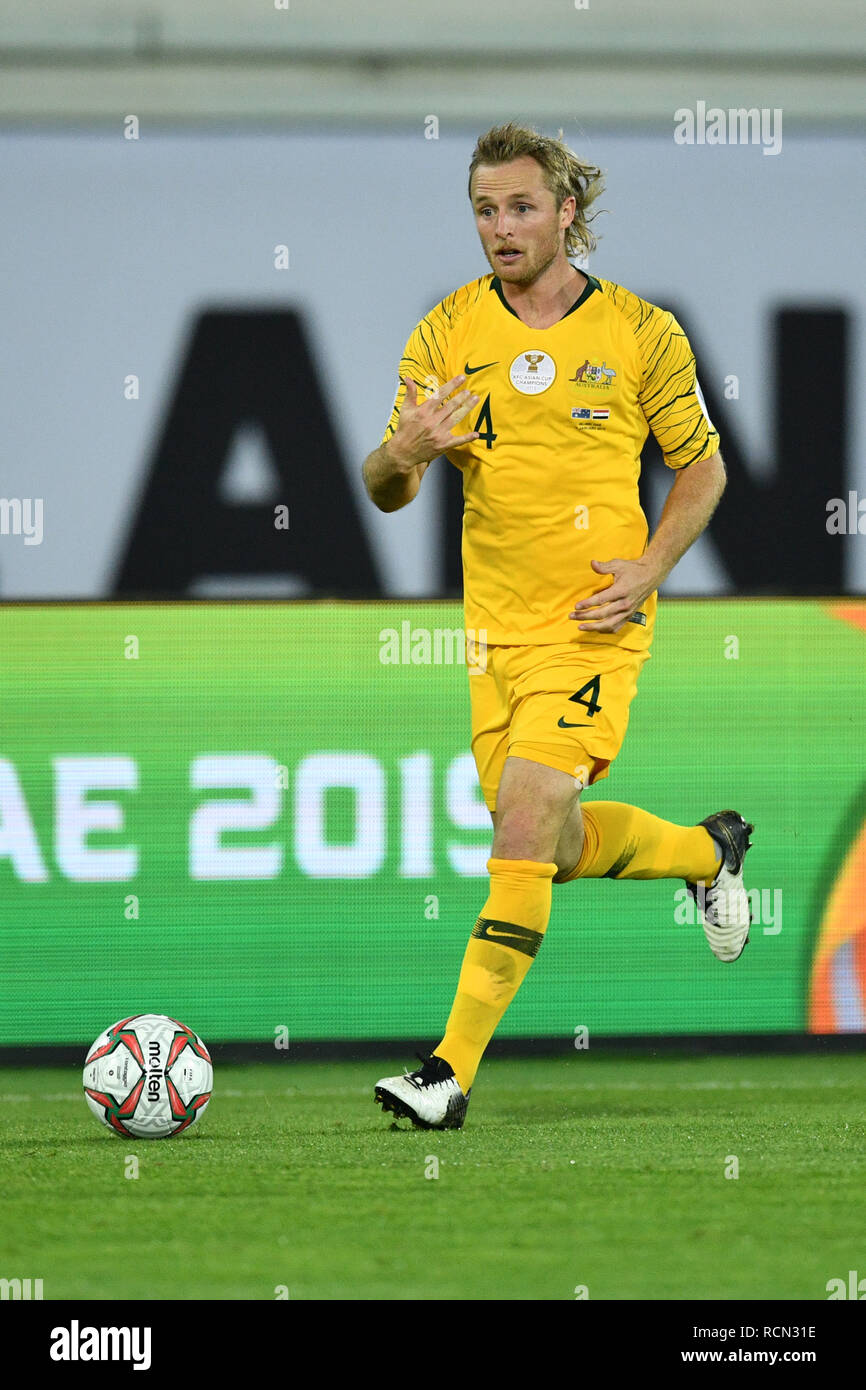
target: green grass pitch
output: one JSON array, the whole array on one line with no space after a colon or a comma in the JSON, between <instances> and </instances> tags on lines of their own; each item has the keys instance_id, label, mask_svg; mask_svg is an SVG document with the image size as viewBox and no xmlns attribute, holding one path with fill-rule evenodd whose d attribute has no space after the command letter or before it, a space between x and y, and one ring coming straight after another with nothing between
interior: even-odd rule
<instances>
[{"instance_id":1,"label":"green grass pitch","mask_svg":"<svg viewBox=\"0 0 866 1390\"><path fill-rule=\"evenodd\" d=\"M182 1299L273 1300L283 1288L293 1300L572 1300L583 1285L591 1300L827 1299L826 1281L866 1267L864 1057L855 1055L643 1058L593 1054L592 1049L551 1060L488 1060L482 1065L463 1132L434 1133L393 1127L372 1100L372 1083L413 1060L385 1054L381 1063L278 1062L216 1068L214 1099L201 1122L175 1141L125 1141L99 1126L87 1109L76 1070L0 1070L0 1161L3 1173L0 1278L43 1278L44 1299ZM139 1177L125 1177L128 1154L139 1159ZM740 1176L726 1177L733 1155Z\"/></svg>"}]
</instances>

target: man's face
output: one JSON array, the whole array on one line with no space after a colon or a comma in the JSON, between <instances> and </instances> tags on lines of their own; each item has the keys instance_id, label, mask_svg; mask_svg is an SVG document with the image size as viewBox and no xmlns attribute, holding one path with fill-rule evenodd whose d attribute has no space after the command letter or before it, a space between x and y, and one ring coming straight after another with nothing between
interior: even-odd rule
<instances>
[{"instance_id":1,"label":"man's face","mask_svg":"<svg viewBox=\"0 0 866 1390\"><path fill-rule=\"evenodd\" d=\"M553 195L546 186L542 167L531 156L523 156L507 164L478 166L473 176L471 197L479 234L485 254L492 268L503 282L519 285L530 285L564 250L564 230L574 218L575 201L572 196L559 208Z\"/></svg>"}]
</instances>

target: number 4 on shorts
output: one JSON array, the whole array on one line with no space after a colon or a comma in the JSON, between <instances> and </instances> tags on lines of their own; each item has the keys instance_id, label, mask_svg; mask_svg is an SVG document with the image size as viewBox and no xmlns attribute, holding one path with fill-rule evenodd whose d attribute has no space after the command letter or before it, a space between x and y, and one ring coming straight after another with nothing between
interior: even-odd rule
<instances>
[{"instance_id":1,"label":"number 4 on shorts","mask_svg":"<svg viewBox=\"0 0 866 1390\"><path fill-rule=\"evenodd\" d=\"M584 684L575 694L570 697L570 701L583 705L591 718L603 708L598 702L600 691L600 672Z\"/></svg>"}]
</instances>

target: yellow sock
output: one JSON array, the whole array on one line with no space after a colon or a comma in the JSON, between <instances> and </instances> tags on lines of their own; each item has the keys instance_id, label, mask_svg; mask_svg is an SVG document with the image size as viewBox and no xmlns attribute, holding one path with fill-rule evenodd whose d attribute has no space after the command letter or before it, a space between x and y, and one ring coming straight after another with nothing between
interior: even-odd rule
<instances>
[{"instance_id":1,"label":"yellow sock","mask_svg":"<svg viewBox=\"0 0 866 1390\"><path fill-rule=\"evenodd\" d=\"M443 1040L434 1052L449 1063L464 1094L470 1089L485 1049L536 956L549 920L552 897L552 879L557 870L555 863L491 858L486 865L490 874L490 892L467 945L455 997Z\"/></svg>"},{"instance_id":2,"label":"yellow sock","mask_svg":"<svg viewBox=\"0 0 866 1390\"><path fill-rule=\"evenodd\" d=\"M640 808L617 802L595 802L582 808L585 837L581 856L573 871L561 882L567 882L579 877L630 879L679 878L711 885L721 864L721 855L715 841L703 826L684 827L666 821Z\"/></svg>"}]
</instances>

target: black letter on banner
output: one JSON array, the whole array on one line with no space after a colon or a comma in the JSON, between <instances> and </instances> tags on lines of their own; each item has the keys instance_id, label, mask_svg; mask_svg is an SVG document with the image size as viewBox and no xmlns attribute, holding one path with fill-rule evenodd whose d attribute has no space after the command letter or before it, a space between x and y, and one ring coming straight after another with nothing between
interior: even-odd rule
<instances>
[{"instance_id":1,"label":"black letter on banner","mask_svg":"<svg viewBox=\"0 0 866 1390\"><path fill-rule=\"evenodd\" d=\"M367 540L336 439L300 315L291 310L207 311L197 319L146 477L144 489L118 571L115 593L185 597L194 583L208 577L275 579L271 593L280 593L281 579L298 593L363 596L381 593ZM271 502L232 505L219 495L219 483L236 431L245 426L257 427L267 444L280 487ZM289 528L276 528L274 508L282 503L289 508ZM238 593L251 592L239 581Z\"/></svg>"}]
</instances>

